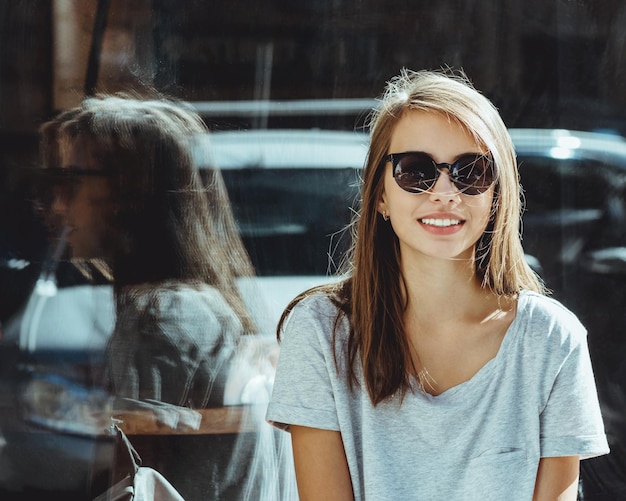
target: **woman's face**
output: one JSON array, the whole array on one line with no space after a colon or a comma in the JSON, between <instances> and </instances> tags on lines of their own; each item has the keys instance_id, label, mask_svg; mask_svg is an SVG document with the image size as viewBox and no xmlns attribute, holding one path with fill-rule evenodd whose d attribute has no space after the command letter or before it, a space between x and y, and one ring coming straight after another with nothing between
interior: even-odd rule
<instances>
[{"instance_id":1,"label":"woman's face","mask_svg":"<svg viewBox=\"0 0 626 501\"><path fill-rule=\"evenodd\" d=\"M384 174L384 190L378 208L380 213L388 215L393 229L399 240L401 258L404 263L408 259L428 257L452 260L473 260L475 244L483 233L489 221L493 197L493 185L480 195L469 195L459 192L448 176L448 169L444 168L431 190L415 193L408 192L399 187L393 176L392 162L387 162ZM428 153L437 163L452 163L464 154L487 153L466 130L442 114L408 109L397 123L392 134L389 153L401 153L411 151Z\"/></svg>"},{"instance_id":2,"label":"woman's face","mask_svg":"<svg viewBox=\"0 0 626 501\"><path fill-rule=\"evenodd\" d=\"M89 141L79 135L75 138L61 141L60 158L60 168L54 188L54 198L52 210L66 228L68 242L73 258L104 258L109 257L112 239L110 224L113 211L112 190L110 182L110 172L102 169L89 146Z\"/></svg>"}]
</instances>

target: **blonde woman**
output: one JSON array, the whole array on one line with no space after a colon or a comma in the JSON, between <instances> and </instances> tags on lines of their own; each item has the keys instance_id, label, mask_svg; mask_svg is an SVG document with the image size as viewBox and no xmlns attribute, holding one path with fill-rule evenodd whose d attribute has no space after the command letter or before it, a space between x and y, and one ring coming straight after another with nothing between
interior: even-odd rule
<instances>
[{"instance_id":1,"label":"blonde woman","mask_svg":"<svg viewBox=\"0 0 626 501\"><path fill-rule=\"evenodd\" d=\"M541 282L526 263L520 240L520 190L514 149L505 126L494 106L461 74L406 70L390 81L371 122L371 143L363 177L361 208L355 224L353 248L345 279L337 285L311 290L292 301L278 329L282 344L268 420L291 432L300 499L504 500L575 500L580 459L608 453L586 341L586 331L573 314L556 301L546 297Z\"/></svg>"}]
</instances>

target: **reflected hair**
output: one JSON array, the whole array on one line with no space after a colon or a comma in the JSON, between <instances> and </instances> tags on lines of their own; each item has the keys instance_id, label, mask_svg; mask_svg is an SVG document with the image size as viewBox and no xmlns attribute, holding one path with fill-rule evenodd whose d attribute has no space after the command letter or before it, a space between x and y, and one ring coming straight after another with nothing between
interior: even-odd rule
<instances>
[{"instance_id":1,"label":"reflected hair","mask_svg":"<svg viewBox=\"0 0 626 501\"><path fill-rule=\"evenodd\" d=\"M514 148L506 127L494 105L475 89L463 72L445 71L412 71L404 68L399 75L389 81L377 107L369 118L370 143L362 178L360 206L351 225L352 245L341 270L348 278L338 284L321 288L336 302L340 312L336 326L343 315L349 319L350 331L345 348L350 386L358 384L356 366L360 364L369 396L375 405L399 392L403 395L412 389L412 374L416 373L404 331L404 313L407 307L401 270L399 242L389 223L385 222L378 211L384 188L385 158L388 154L394 127L410 109L443 115L469 133L492 156L495 166L495 184L491 218L485 231L476 244L474 255L476 274L482 285L499 296L514 297L523 289L544 293L543 285L526 261L521 243L521 191ZM305 295L301 295L290 304L283 317L287 316L291 309ZM418 389L428 384L418 373Z\"/></svg>"},{"instance_id":2,"label":"reflected hair","mask_svg":"<svg viewBox=\"0 0 626 501\"><path fill-rule=\"evenodd\" d=\"M118 234L108 261L117 293L127 286L164 283L169 280L205 283L218 288L238 315L247 331L254 331L254 324L238 291L235 278L254 274L252 265L238 233L224 181L219 170L209 165L203 165L202 176L194 154L196 143L209 132L198 114L184 104L165 99L144 99L118 94L114 95L100 95L83 100L80 106L63 112L40 129L42 159L45 167L59 167L60 151L77 138L86 142L100 168L113 171L109 177L114 195L115 210L109 222Z\"/></svg>"}]
</instances>

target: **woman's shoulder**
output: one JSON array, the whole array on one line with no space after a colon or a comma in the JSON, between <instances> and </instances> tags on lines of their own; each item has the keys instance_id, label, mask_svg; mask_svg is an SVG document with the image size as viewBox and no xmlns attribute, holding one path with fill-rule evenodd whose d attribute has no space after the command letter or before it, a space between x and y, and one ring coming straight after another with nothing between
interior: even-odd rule
<instances>
[{"instance_id":1,"label":"woman's shoulder","mask_svg":"<svg viewBox=\"0 0 626 501\"><path fill-rule=\"evenodd\" d=\"M200 282L191 282L170 280L161 283L153 284L142 284L131 287L124 291L121 297L122 301L135 305L136 308L142 310L149 308L157 308L163 312L170 308L174 308L182 304L199 302L214 305L218 305L227 304L221 293L213 286Z\"/></svg>"},{"instance_id":2,"label":"woman's shoulder","mask_svg":"<svg viewBox=\"0 0 626 501\"><path fill-rule=\"evenodd\" d=\"M342 305L346 302L340 298L334 289L323 286L314 288L306 291L298 296L293 300L288 308L289 313L288 318L295 316L312 316L321 319L325 319L329 318L334 319L343 311Z\"/></svg>"},{"instance_id":3,"label":"woman's shoulder","mask_svg":"<svg viewBox=\"0 0 626 501\"><path fill-rule=\"evenodd\" d=\"M579 322L578 318L571 310L558 300L552 297L531 291L525 291L520 292L520 308L528 311L534 316L542 316L560 321L571 322Z\"/></svg>"},{"instance_id":4,"label":"woman's shoulder","mask_svg":"<svg viewBox=\"0 0 626 501\"><path fill-rule=\"evenodd\" d=\"M169 281L158 284L146 284L128 290L118 301L122 314L126 312L136 316L140 319L164 326L172 323L189 327L202 327L204 331L210 329L212 325L217 325L220 329L227 328L237 331L242 329L238 317L223 296L216 288L204 283L192 283L180 281Z\"/></svg>"},{"instance_id":5,"label":"woman's shoulder","mask_svg":"<svg viewBox=\"0 0 626 501\"><path fill-rule=\"evenodd\" d=\"M559 301L551 297L529 291L524 291L520 293L518 305L518 316L520 320L526 327L526 331L532 339L538 337L551 339L557 343L562 344L567 340L573 343L579 343L585 341L587 333L586 329L575 314Z\"/></svg>"},{"instance_id":6,"label":"woman's shoulder","mask_svg":"<svg viewBox=\"0 0 626 501\"><path fill-rule=\"evenodd\" d=\"M296 297L286 309L284 321L281 326L281 338L285 337L302 335L304 333L315 332L322 338L330 339L333 333L339 334L348 328L341 328L347 320L345 309L345 300L342 300L332 287L317 287L303 293Z\"/></svg>"}]
</instances>

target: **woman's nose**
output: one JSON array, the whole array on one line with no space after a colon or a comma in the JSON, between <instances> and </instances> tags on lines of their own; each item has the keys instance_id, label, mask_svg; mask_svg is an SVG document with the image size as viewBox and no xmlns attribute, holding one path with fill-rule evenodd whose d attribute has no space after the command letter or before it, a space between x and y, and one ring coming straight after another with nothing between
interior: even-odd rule
<instances>
[{"instance_id":1,"label":"woman's nose","mask_svg":"<svg viewBox=\"0 0 626 501\"><path fill-rule=\"evenodd\" d=\"M450 178L448 169L446 168L441 170L439 175L434 185L429 191L431 201L436 201L444 203L449 203L456 202L460 199L459 195L459 191Z\"/></svg>"},{"instance_id":2,"label":"woman's nose","mask_svg":"<svg viewBox=\"0 0 626 501\"><path fill-rule=\"evenodd\" d=\"M51 213L57 216L65 217L67 213L69 204L68 205L67 197L59 189L55 188L53 193L51 206L50 207Z\"/></svg>"}]
</instances>

